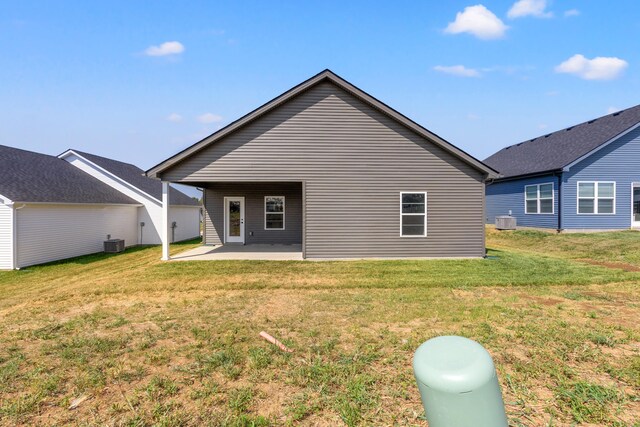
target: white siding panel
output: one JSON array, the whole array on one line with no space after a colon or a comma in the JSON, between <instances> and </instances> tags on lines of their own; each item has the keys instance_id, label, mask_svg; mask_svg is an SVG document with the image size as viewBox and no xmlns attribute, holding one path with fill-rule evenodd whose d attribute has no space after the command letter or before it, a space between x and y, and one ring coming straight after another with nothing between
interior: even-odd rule
<instances>
[{"instance_id":1,"label":"white siding panel","mask_svg":"<svg viewBox=\"0 0 640 427\"><path fill-rule=\"evenodd\" d=\"M175 232L175 242L200 237L200 206L171 206L169 213L169 223L176 222L177 226ZM148 206L139 208L137 224L137 237L139 244L153 245L162 243L160 235L162 220L162 208ZM140 221L145 223L141 236L140 229Z\"/></svg>"},{"instance_id":2,"label":"white siding panel","mask_svg":"<svg viewBox=\"0 0 640 427\"><path fill-rule=\"evenodd\" d=\"M13 269L13 216L14 212L12 207L6 205L0 204L0 269Z\"/></svg>"},{"instance_id":3,"label":"white siding panel","mask_svg":"<svg viewBox=\"0 0 640 427\"><path fill-rule=\"evenodd\" d=\"M97 179L119 191L143 205L139 209L135 227L136 227L135 242L139 244L161 244L160 232L162 225L162 203L131 184L103 171L84 158L71 153L63 159ZM170 206L170 223L176 221L180 229L176 228L176 241L191 239L200 236L200 227L199 206L189 207L185 206ZM144 222L145 226L141 227L139 222ZM131 244L135 244L132 239Z\"/></svg>"},{"instance_id":4,"label":"white siding panel","mask_svg":"<svg viewBox=\"0 0 640 427\"><path fill-rule=\"evenodd\" d=\"M187 207L171 206L169 212L170 224L175 221L177 226L175 229L173 237L174 237L173 241L177 242L196 238L200 236L200 207Z\"/></svg>"},{"instance_id":5,"label":"white siding panel","mask_svg":"<svg viewBox=\"0 0 640 427\"><path fill-rule=\"evenodd\" d=\"M28 205L16 212L18 249L18 266L23 267L102 251L104 241L108 234L113 238L124 239L127 246L135 245L137 241L137 206L103 206L63 205Z\"/></svg>"}]
</instances>

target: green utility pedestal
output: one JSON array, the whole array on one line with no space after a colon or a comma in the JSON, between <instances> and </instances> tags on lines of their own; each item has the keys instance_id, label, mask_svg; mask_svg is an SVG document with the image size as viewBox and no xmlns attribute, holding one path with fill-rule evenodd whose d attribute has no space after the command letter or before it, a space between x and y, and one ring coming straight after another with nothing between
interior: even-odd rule
<instances>
[{"instance_id":1,"label":"green utility pedestal","mask_svg":"<svg viewBox=\"0 0 640 427\"><path fill-rule=\"evenodd\" d=\"M479 343L463 337L453 336L443 336L428 340L419 347L415 353L413 363L414 372L428 421L430 427L509 427L500 388L491 356Z\"/></svg>"}]
</instances>

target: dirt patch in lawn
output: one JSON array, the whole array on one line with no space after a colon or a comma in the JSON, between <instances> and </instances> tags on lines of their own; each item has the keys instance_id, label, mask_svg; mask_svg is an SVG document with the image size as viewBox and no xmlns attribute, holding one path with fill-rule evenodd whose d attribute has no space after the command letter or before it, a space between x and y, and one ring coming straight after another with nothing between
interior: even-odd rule
<instances>
[{"instance_id":1,"label":"dirt patch in lawn","mask_svg":"<svg viewBox=\"0 0 640 427\"><path fill-rule=\"evenodd\" d=\"M599 261L591 259L579 259L576 261L587 263L591 265L599 266L612 269L619 269L630 272L640 272L640 267L630 264L626 263L614 262L609 262Z\"/></svg>"},{"instance_id":2,"label":"dirt patch in lawn","mask_svg":"<svg viewBox=\"0 0 640 427\"><path fill-rule=\"evenodd\" d=\"M565 300L549 297L543 297L532 295L528 295L523 293L518 296L525 300L532 301L538 304L545 306L554 306L565 302Z\"/></svg>"},{"instance_id":3,"label":"dirt patch in lawn","mask_svg":"<svg viewBox=\"0 0 640 427\"><path fill-rule=\"evenodd\" d=\"M256 302L259 304L255 309L253 315L255 319L267 319L272 320L284 318L289 318L298 316L302 310L301 305L305 303L306 299L299 295L292 295L292 293L275 292L266 293L264 300Z\"/></svg>"}]
</instances>

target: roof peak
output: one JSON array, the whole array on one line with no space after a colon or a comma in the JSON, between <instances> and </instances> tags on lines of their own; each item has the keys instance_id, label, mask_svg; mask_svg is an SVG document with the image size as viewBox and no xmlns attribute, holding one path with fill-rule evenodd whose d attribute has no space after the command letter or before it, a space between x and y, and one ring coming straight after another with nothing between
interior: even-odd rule
<instances>
[{"instance_id":1,"label":"roof peak","mask_svg":"<svg viewBox=\"0 0 640 427\"><path fill-rule=\"evenodd\" d=\"M138 169L142 170L142 169L135 165L135 164L107 157L80 150L70 148L58 156L59 157L63 155L68 152L72 152L71 151L80 155L90 156L106 160L113 162L117 162L126 165L138 168Z\"/></svg>"},{"instance_id":2,"label":"roof peak","mask_svg":"<svg viewBox=\"0 0 640 427\"><path fill-rule=\"evenodd\" d=\"M327 78L338 87L414 132L457 157L477 170L481 171L488 176L495 176L497 172L484 163L435 134L386 104L351 83L331 70L327 68L296 85L222 128L152 167L145 172L147 176L157 177L177 163L194 154L260 117L322 82Z\"/></svg>"}]
</instances>

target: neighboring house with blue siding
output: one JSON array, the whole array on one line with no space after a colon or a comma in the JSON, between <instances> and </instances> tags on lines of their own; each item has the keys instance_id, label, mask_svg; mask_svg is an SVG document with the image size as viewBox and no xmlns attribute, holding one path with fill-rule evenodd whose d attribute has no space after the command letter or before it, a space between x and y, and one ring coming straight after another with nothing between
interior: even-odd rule
<instances>
[{"instance_id":1,"label":"neighboring house with blue siding","mask_svg":"<svg viewBox=\"0 0 640 427\"><path fill-rule=\"evenodd\" d=\"M495 216L510 215L516 217L518 226L553 229L561 231L586 231L640 228L640 105L631 108L504 148L483 161L501 173L500 177L486 183L486 223L495 223Z\"/></svg>"}]
</instances>

